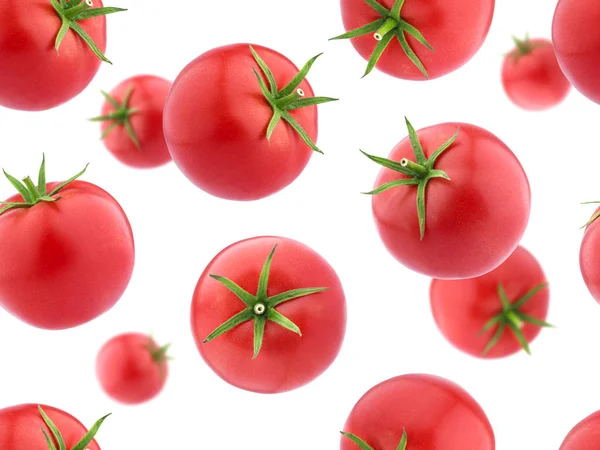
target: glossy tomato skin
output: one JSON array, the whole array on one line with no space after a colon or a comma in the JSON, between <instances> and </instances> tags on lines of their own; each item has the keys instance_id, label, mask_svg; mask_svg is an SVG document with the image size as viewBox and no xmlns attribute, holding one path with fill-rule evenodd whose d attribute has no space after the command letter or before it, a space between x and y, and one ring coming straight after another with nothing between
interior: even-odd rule
<instances>
[{"instance_id":1,"label":"glossy tomato skin","mask_svg":"<svg viewBox=\"0 0 600 450\"><path fill-rule=\"evenodd\" d=\"M552 25L552 39L559 65L566 76L575 88L585 96L596 103L600 103L600 80L597 75L600 68L600 31L597 26L600 21L600 1L559 0L555 12Z\"/></svg>"},{"instance_id":2,"label":"glossy tomato skin","mask_svg":"<svg viewBox=\"0 0 600 450\"><path fill-rule=\"evenodd\" d=\"M76 33L69 29L60 46L58 55L54 47L55 40L61 25L61 20L49 0L28 0L26 4L17 0L1 0L0 5L0 15L2 22L0 29L0 59L2 66L0 73L0 105L17 110L38 111L50 109L69 101L85 89L96 74L102 62ZM104 54L106 47L106 16L99 16L77 22L92 39ZM94 0L94 7L103 7L102 0Z\"/></svg>"},{"instance_id":3,"label":"glossy tomato skin","mask_svg":"<svg viewBox=\"0 0 600 450\"><path fill-rule=\"evenodd\" d=\"M430 79L435 79L459 69L475 55L485 40L491 25L495 4L495 0L461 0L449 2L444 0L406 0L401 12L401 17L420 31L435 51L434 53L407 34L407 39L410 46L424 65ZM388 75L407 80L426 80L424 76L408 58L397 40L393 39L375 66ZM342 19L345 29L349 31L381 18L382 17L363 0L341 0ZM351 40L353 46L365 60L369 59L377 43L371 33ZM376 0L390 11L396 0Z\"/></svg>"},{"instance_id":4,"label":"glossy tomato skin","mask_svg":"<svg viewBox=\"0 0 600 450\"><path fill-rule=\"evenodd\" d=\"M199 188L214 196L231 200L247 201L260 199L276 193L294 181L306 167L313 151L288 124L282 121L276 127L269 143L266 138L266 130L274 112L263 95L252 69L260 70L251 53L248 44L234 44L210 50L189 63L177 77L167 99L164 115L164 133L173 160L186 177ZM279 89L283 87L300 71L291 61L276 51L253 44L254 49L272 70ZM308 106L290 112L315 143L317 138L317 106ZM300 86L307 98L315 95L306 79Z\"/></svg>"},{"instance_id":5,"label":"glossy tomato skin","mask_svg":"<svg viewBox=\"0 0 600 450\"><path fill-rule=\"evenodd\" d=\"M194 339L202 357L218 376L233 386L258 393L280 393L301 387L321 375L334 361L341 347L346 327L346 308L345 297L341 283L333 268L317 253L300 242L280 237L256 237L235 243L221 251L209 264L199 279L193 296L191 320ZM293 289L311 287L328 287L328 290L281 304L275 308L300 328L302 337L272 322L267 321L262 348L257 358L253 360L253 321L246 322L206 344L201 343L215 328L243 309L244 304L219 283L210 278L209 273L227 277L252 294L256 293L260 272L266 258L276 244L277 246L272 262L267 294L271 296Z\"/></svg>"},{"instance_id":6,"label":"glossy tomato skin","mask_svg":"<svg viewBox=\"0 0 600 450\"><path fill-rule=\"evenodd\" d=\"M87 182L76 180L60 191L60 201L39 203L31 208L9 210L0 216L0 246L2 253L0 260L0 306L24 322L39 328L50 329L64 329L74 327L90 321L107 311L118 301L128 285L134 267L134 244L132 231L126 215L115 199L99 187ZM15 195L6 201L22 201L22 197ZM48 193L58 184L48 183Z\"/></svg>"},{"instance_id":7,"label":"glossy tomato skin","mask_svg":"<svg viewBox=\"0 0 600 450\"><path fill-rule=\"evenodd\" d=\"M519 243L528 223L530 211L530 189L527 177L518 160L508 147L493 134L479 127L463 123L445 123L418 130L417 133L427 158L461 127L455 143L438 158L435 168L446 172L452 180L434 179L429 182L426 193L426 224L424 237L421 241L416 204L416 187L403 185L372 196L372 210L378 232L388 251L400 262L411 270L432 277L446 279L458 279L479 276L496 268L512 253ZM408 136L392 150L389 159L399 162L402 158L415 159ZM376 180L375 187L405 176L384 167Z\"/></svg>"},{"instance_id":8,"label":"glossy tomato skin","mask_svg":"<svg viewBox=\"0 0 600 450\"><path fill-rule=\"evenodd\" d=\"M104 144L113 156L122 163L135 168L154 168L167 164L171 159L162 129L163 113L165 102L172 83L164 78L152 75L138 75L125 80L115 87L109 94L121 104L129 88L133 89L127 107L137 109L138 112L131 115L129 120L140 145L139 149L122 125L113 128L104 140ZM108 101L104 101L101 115L107 115L116 110ZM110 126L112 122L106 121L101 124L102 133Z\"/></svg>"},{"instance_id":9,"label":"glossy tomato skin","mask_svg":"<svg viewBox=\"0 0 600 450\"><path fill-rule=\"evenodd\" d=\"M148 401L158 395L164 387L168 374L168 365L166 360L156 361L152 356L152 350L160 348L151 337L143 334L130 332L118 335L112 338L103 345L96 358L96 375L103 390L109 397L123 404L138 404Z\"/></svg>"},{"instance_id":10,"label":"glossy tomato skin","mask_svg":"<svg viewBox=\"0 0 600 450\"><path fill-rule=\"evenodd\" d=\"M493 328L486 332L479 334L486 323L503 310L498 291L498 284L502 284L509 300L514 303L539 284L546 282L546 278L541 266L532 254L520 245L509 258L493 271L476 278L460 280L432 280L430 287L430 303L436 324L446 339L458 349L475 357L500 358L519 352L522 348L513 333L507 328L496 345L483 355L483 351L492 338L497 328ZM523 313L541 320L546 320L549 307L549 290L546 286L519 309ZM525 322L521 330L527 342L531 343L539 334L542 328Z\"/></svg>"},{"instance_id":11,"label":"glossy tomato skin","mask_svg":"<svg viewBox=\"0 0 600 450\"><path fill-rule=\"evenodd\" d=\"M597 411L579 422L568 434L561 445L559 450L597 450L600 446L600 411Z\"/></svg>"},{"instance_id":12,"label":"glossy tomato skin","mask_svg":"<svg viewBox=\"0 0 600 450\"><path fill-rule=\"evenodd\" d=\"M587 287L593 298L600 304L600 270L598 269L600 260L600 225L599 220L595 220L586 227L580 248L579 261L582 276ZM594 214L599 212L600 208L597 208Z\"/></svg>"},{"instance_id":13,"label":"glossy tomato skin","mask_svg":"<svg viewBox=\"0 0 600 450\"><path fill-rule=\"evenodd\" d=\"M43 431L52 436L51 432L45 423L39 411L37 404L24 404L0 409L0 448L7 450L49 450ZM72 449L88 431L81 422L69 414L57 408L45 405L40 405L44 411L57 427L63 438L67 449ZM89 450L100 450L99 444L94 440L85 448Z\"/></svg>"},{"instance_id":14,"label":"glossy tomato skin","mask_svg":"<svg viewBox=\"0 0 600 450\"><path fill-rule=\"evenodd\" d=\"M343 428L345 432L356 435L376 450L397 450L404 429L407 434L407 450L495 450L495 439L493 430L485 413L479 404L462 388L453 382L437 376L425 374L409 374L392 378L373 387L359 400L352 410ZM348 437L341 436L340 450L356 450L357 446Z\"/></svg>"},{"instance_id":15,"label":"glossy tomato skin","mask_svg":"<svg viewBox=\"0 0 600 450\"><path fill-rule=\"evenodd\" d=\"M504 58L501 77L504 90L511 101L518 106L526 110L537 111L545 110L555 106L562 102L570 91L571 85L564 75L558 64L551 41L547 39L539 38L529 40L534 49L526 55L520 55L514 50Z\"/></svg>"}]
</instances>

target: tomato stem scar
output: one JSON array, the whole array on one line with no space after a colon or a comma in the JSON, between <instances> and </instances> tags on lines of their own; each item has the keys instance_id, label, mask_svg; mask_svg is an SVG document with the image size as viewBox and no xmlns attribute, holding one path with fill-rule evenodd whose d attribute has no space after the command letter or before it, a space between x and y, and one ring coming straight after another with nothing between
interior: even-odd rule
<instances>
[{"instance_id":1,"label":"tomato stem scar","mask_svg":"<svg viewBox=\"0 0 600 450\"><path fill-rule=\"evenodd\" d=\"M265 305L261 303L256 303L258 304L255 304L253 309L255 314L259 315L263 315L264 314L266 310L266 306Z\"/></svg>"},{"instance_id":2,"label":"tomato stem scar","mask_svg":"<svg viewBox=\"0 0 600 450\"><path fill-rule=\"evenodd\" d=\"M380 41L381 41L383 37L391 31L398 27L399 24L398 21L391 17L388 17L383 24L377 31L374 35L375 40Z\"/></svg>"}]
</instances>

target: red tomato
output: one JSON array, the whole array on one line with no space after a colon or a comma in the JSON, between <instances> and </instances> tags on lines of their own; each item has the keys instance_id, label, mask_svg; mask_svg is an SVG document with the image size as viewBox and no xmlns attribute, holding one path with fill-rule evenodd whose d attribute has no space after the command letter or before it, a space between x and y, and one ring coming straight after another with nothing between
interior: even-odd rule
<instances>
[{"instance_id":1,"label":"red tomato","mask_svg":"<svg viewBox=\"0 0 600 450\"><path fill-rule=\"evenodd\" d=\"M47 434L56 448L62 448L72 449L82 441L88 443L84 448L88 450L101 450L96 441L91 439L96 434L93 430L89 433L82 423L69 414L59 409L45 405L23 404L6 408L0 410L0 448L4 450L49 450L49 445L46 440L45 433ZM40 407L49 420L49 424L56 426L61 435L56 436L51 430L39 409ZM106 416L98 421L95 425L101 425ZM60 439L64 443L64 447L59 447Z\"/></svg>"},{"instance_id":2,"label":"red tomato","mask_svg":"<svg viewBox=\"0 0 600 450\"><path fill-rule=\"evenodd\" d=\"M600 225L597 218L600 213L600 208L598 208L588 223L586 227L580 248L579 260L581 273L585 283L589 291L595 300L600 304L600 271L598 269L600 258Z\"/></svg>"},{"instance_id":3,"label":"red tomato","mask_svg":"<svg viewBox=\"0 0 600 450\"><path fill-rule=\"evenodd\" d=\"M425 208L422 215L417 212L417 186L396 186L372 196L372 210L379 234L385 246L397 260L412 270L434 278L450 279L469 278L485 274L500 265L517 247L526 229L530 212L530 190L527 177L517 158L501 140L488 131L473 125L462 123L446 123L428 127L415 132L414 139L421 144L426 158L431 158L437 148L452 142L436 161L433 170L442 171L451 179L444 179L442 174L438 174L428 182L423 201ZM389 159L396 167L404 159L409 162L415 160L414 151L409 138L405 138L391 152ZM376 180L375 188L396 180L412 178L384 166ZM407 182L423 183L427 179L417 177ZM420 215L424 221L421 228Z\"/></svg>"},{"instance_id":4,"label":"red tomato","mask_svg":"<svg viewBox=\"0 0 600 450\"><path fill-rule=\"evenodd\" d=\"M359 400L352 410L345 424L343 433L349 433L358 438L374 450L397 450L405 432L406 450L495 450L495 439L493 430L485 413L477 402L462 388L453 382L437 376L422 374L409 374L392 378L373 387ZM341 450L357 450L357 444L344 434L341 438Z\"/></svg>"},{"instance_id":5,"label":"red tomato","mask_svg":"<svg viewBox=\"0 0 600 450\"><path fill-rule=\"evenodd\" d=\"M568 434L561 445L559 450L597 450L600 446L600 411L597 411L579 422Z\"/></svg>"},{"instance_id":6,"label":"red tomato","mask_svg":"<svg viewBox=\"0 0 600 450\"><path fill-rule=\"evenodd\" d=\"M438 0L419 1L415 0L371 0L378 6L377 10L365 0L341 0L341 9L344 28L349 31L371 24L360 36L352 38L351 43L362 57L373 62L372 55L377 55L376 49L383 51L375 66L384 73L401 79L416 80L435 79L456 70L468 62L481 47L487 35L491 25L495 4L494 0L458 0L454 1ZM403 3L399 14L400 22L391 14L396 3ZM387 25L382 31L381 27L387 20ZM404 40L405 49L401 44L400 39ZM366 74L373 68L368 66ZM334 39L344 38L343 34ZM376 31L380 36L375 37Z\"/></svg>"},{"instance_id":7,"label":"red tomato","mask_svg":"<svg viewBox=\"0 0 600 450\"><path fill-rule=\"evenodd\" d=\"M549 290L546 286L546 277L538 261L524 248L519 246L507 260L494 270L482 276L463 280L433 280L430 289L430 298L433 315L436 323L443 335L457 348L462 351L477 357L496 358L504 357L517 352L523 348L529 352L529 345L537 336L541 330L540 326L550 326L544 322L547 316L549 305ZM489 330L482 332L487 323ZM503 304L503 299L509 302Z\"/></svg>"},{"instance_id":8,"label":"red tomato","mask_svg":"<svg viewBox=\"0 0 600 450\"><path fill-rule=\"evenodd\" d=\"M145 402L155 397L163 390L168 374L168 368L166 352L169 346L159 347L151 337L140 333L125 333L114 337L104 344L97 355L96 364L96 373L100 384L105 393L115 400L125 404L137 404Z\"/></svg>"},{"instance_id":9,"label":"red tomato","mask_svg":"<svg viewBox=\"0 0 600 450\"><path fill-rule=\"evenodd\" d=\"M217 48L204 53L187 65L175 80L165 106L164 131L171 156L186 177L198 187L215 196L233 200L256 200L278 192L296 179L305 168L314 150L321 151L313 144L317 137L317 106L311 105L291 110L285 109L304 103L292 102L279 109L306 132L306 140L285 120L280 120L268 140L265 133L275 111L262 91L253 69L264 73L255 60L248 44L236 44ZM276 51L260 46L254 46L255 51L271 70L280 93L282 87L296 76L298 69L291 61ZM305 79L297 87L304 96L311 97L314 91ZM320 97L314 100L318 103L334 100ZM314 99L304 98L302 102Z\"/></svg>"},{"instance_id":10,"label":"red tomato","mask_svg":"<svg viewBox=\"0 0 600 450\"><path fill-rule=\"evenodd\" d=\"M345 296L340 282L333 268L315 251L297 241L280 237L256 237L235 243L221 251L209 264L199 279L193 296L191 319L194 338L201 355L206 362L223 380L239 388L260 393L277 393L291 390L306 384L319 376L331 365L340 350L345 332L346 320ZM217 329L224 323L236 326L215 336ZM231 322L234 315L239 320Z\"/></svg>"},{"instance_id":11,"label":"red tomato","mask_svg":"<svg viewBox=\"0 0 600 450\"><path fill-rule=\"evenodd\" d=\"M101 115L91 120L102 122L101 127L104 144L115 158L126 165L137 168L152 168L162 166L171 160L162 129L163 113L165 102L172 83L161 77L150 75L139 75L124 80L112 90L109 94L105 94L106 99L102 107Z\"/></svg>"},{"instance_id":12,"label":"red tomato","mask_svg":"<svg viewBox=\"0 0 600 450\"><path fill-rule=\"evenodd\" d=\"M531 39L527 38L523 41L516 40L517 47L505 56L501 75L503 87L510 100L523 109L535 111L549 109L563 101L571 89L571 85L562 72L558 64L551 41L543 38Z\"/></svg>"},{"instance_id":13,"label":"red tomato","mask_svg":"<svg viewBox=\"0 0 600 450\"><path fill-rule=\"evenodd\" d=\"M600 30L597 25L600 21L600 1L559 0L555 12L552 25L552 39L558 62L562 70L573 86L585 96L596 103L600 103L600 80L597 75L600 67Z\"/></svg>"}]
</instances>

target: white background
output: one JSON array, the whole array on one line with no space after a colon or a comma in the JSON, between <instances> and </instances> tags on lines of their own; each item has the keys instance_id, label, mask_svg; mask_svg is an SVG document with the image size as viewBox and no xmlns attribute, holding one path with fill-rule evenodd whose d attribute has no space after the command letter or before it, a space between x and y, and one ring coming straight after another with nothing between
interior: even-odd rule
<instances>
[{"instance_id":1,"label":"white background","mask_svg":"<svg viewBox=\"0 0 600 450\"><path fill-rule=\"evenodd\" d=\"M104 413L112 412L97 437L102 449L209 449L294 450L339 448L339 433L354 403L374 384L403 373L424 372L447 377L465 387L485 409L495 431L498 450L557 449L572 426L600 407L598 351L600 308L586 290L579 271L578 256L582 233L579 229L595 208L578 202L600 199L598 125L598 107L574 91L560 107L543 113L526 113L510 104L500 85L501 54L511 49L511 34L549 37L555 3L544 0L499 0L489 38L474 59L460 70L435 81L406 82L376 72L360 80L366 63L347 41L327 42L329 38L344 31L337 1L238 0L165 3L120 1L109 4L131 9L108 18L109 43L107 54L115 66L104 65L90 87L70 103L48 112L25 113L0 108L0 166L17 176L36 173L42 152L46 152L48 180L64 180L91 162L84 179L99 185L116 197L130 218L136 241L136 267L130 286L116 308L85 326L61 332L32 329L0 310L0 407L29 402L52 404L69 412L89 426ZM370 189L380 168L359 153L358 148L384 157L405 134L404 115L418 128L446 121L466 121L485 127L505 141L519 157L531 181L533 214L523 244L541 261L551 285L550 322L558 325L558 330L544 329L532 346L533 357L521 353L499 361L478 360L453 349L440 335L429 312L428 279L407 271L385 252L373 225L369 198L358 193ZM85 120L98 114L102 101L99 89L110 90L124 78L146 72L173 79L188 62L210 48L236 42L249 42L271 46L299 65L324 50L309 77L316 94L339 97L341 101L320 107L320 145L326 155L314 155L305 172L290 187L270 198L250 203L225 202L203 193L186 180L173 164L157 170L137 171L121 165L109 155L99 140L99 126ZM195 349L189 326L190 299L199 274L218 251L239 239L266 234L282 235L302 241L322 254L336 268L346 291L349 311L347 336L338 359L323 376L301 390L270 396L248 393L229 386L206 366ZM114 334L133 330L154 333L160 342L173 341L171 371L167 386L159 398L143 406L127 407L112 402L100 391L93 372L97 349ZM0 180L0 198L13 194L9 182Z\"/></svg>"}]
</instances>

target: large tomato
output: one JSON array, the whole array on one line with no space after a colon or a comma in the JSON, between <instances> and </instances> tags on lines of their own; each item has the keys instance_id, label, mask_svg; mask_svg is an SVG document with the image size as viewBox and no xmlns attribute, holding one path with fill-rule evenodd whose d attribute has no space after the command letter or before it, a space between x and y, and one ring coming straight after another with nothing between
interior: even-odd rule
<instances>
[{"instance_id":1,"label":"large tomato","mask_svg":"<svg viewBox=\"0 0 600 450\"><path fill-rule=\"evenodd\" d=\"M164 132L171 156L186 177L198 187L215 196L233 200L254 200L271 195L287 186L301 174L314 151L320 151L313 142L317 139L317 104L333 100L329 98L299 98L303 96L312 97L313 92L308 82L304 79L316 57L306 64L297 78L298 69L291 61L276 51L264 47L235 44L210 50L189 63L177 77L166 102L164 116Z\"/></svg>"},{"instance_id":2,"label":"large tomato","mask_svg":"<svg viewBox=\"0 0 600 450\"><path fill-rule=\"evenodd\" d=\"M483 276L461 280L432 280L430 291L431 306L435 322L444 336L458 349L474 356L492 358L505 357L524 348L529 354L529 345L538 335L542 326L551 326L545 322L549 306L549 291L545 275L539 263L530 252L520 245L511 256L497 268Z\"/></svg>"},{"instance_id":3,"label":"large tomato","mask_svg":"<svg viewBox=\"0 0 600 450\"><path fill-rule=\"evenodd\" d=\"M326 370L335 359L342 345L346 323L346 303L342 286L333 268L315 251L297 241L279 237L256 237L235 243L221 251L208 265L199 279L193 296L191 319L194 338L201 355L207 363L223 380L242 389L262 393L274 393L292 390L310 382Z\"/></svg>"},{"instance_id":4,"label":"large tomato","mask_svg":"<svg viewBox=\"0 0 600 450\"><path fill-rule=\"evenodd\" d=\"M598 73L600 66L600 29L598 25L600 21L600 2L596 0L583 1L577 0L559 0L555 12L552 25L552 39L558 62L565 75L576 89L592 101L600 104L600 80Z\"/></svg>"},{"instance_id":5,"label":"large tomato","mask_svg":"<svg viewBox=\"0 0 600 450\"><path fill-rule=\"evenodd\" d=\"M18 0L0 0L0 15L2 22L0 29L0 105L13 109L35 111L50 109L68 101L85 89L97 73L102 60L109 62L103 54L106 47L106 19L103 15L124 10L116 8L104 8L101 0L29 0L25 3ZM90 39L87 43L84 38Z\"/></svg>"},{"instance_id":6,"label":"large tomato","mask_svg":"<svg viewBox=\"0 0 600 450\"><path fill-rule=\"evenodd\" d=\"M0 305L19 319L36 327L48 329L65 329L83 324L106 312L118 301L128 285L134 267L134 241L129 221L117 201L105 191L93 184L78 180L70 181L59 189L64 183L46 183L43 163L37 188L28 176L23 184L14 178L10 181L23 192L8 199L8 204L0 212Z\"/></svg>"},{"instance_id":7,"label":"large tomato","mask_svg":"<svg viewBox=\"0 0 600 450\"><path fill-rule=\"evenodd\" d=\"M517 247L526 229L530 212L530 189L527 177L517 158L500 139L488 131L474 125L462 123L445 123L428 127L416 132L407 120L409 137L401 141L392 151L388 159L367 155L371 159L384 166L376 180L372 201L372 210L379 234L385 246L397 260L412 270L431 277L447 279L470 278L489 272L502 263Z\"/></svg>"},{"instance_id":8,"label":"large tomato","mask_svg":"<svg viewBox=\"0 0 600 450\"><path fill-rule=\"evenodd\" d=\"M586 224L585 231L580 247L579 261L581 274L586 285L593 298L600 304L600 226L600 222L598 219L600 215L600 208L598 208L592 216L589 222Z\"/></svg>"},{"instance_id":9,"label":"large tomato","mask_svg":"<svg viewBox=\"0 0 600 450\"><path fill-rule=\"evenodd\" d=\"M422 374L408 374L389 379L370 389L354 406L344 426L341 441L340 450L495 450L495 439L492 427L483 409L465 390L453 382L437 376Z\"/></svg>"},{"instance_id":10,"label":"large tomato","mask_svg":"<svg viewBox=\"0 0 600 450\"><path fill-rule=\"evenodd\" d=\"M348 32L333 39L350 38L352 44L361 56L369 61L365 75L375 67L385 73L398 78L413 80L421 80L438 78L456 70L468 62L481 47L490 29L495 5L495 0L490 0L341 0L341 8L344 27Z\"/></svg>"},{"instance_id":11,"label":"large tomato","mask_svg":"<svg viewBox=\"0 0 600 450\"><path fill-rule=\"evenodd\" d=\"M579 422L572 429L567 435L561 445L559 450L597 450L600 446L600 411L597 411Z\"/></svg>"}]
</instances>

